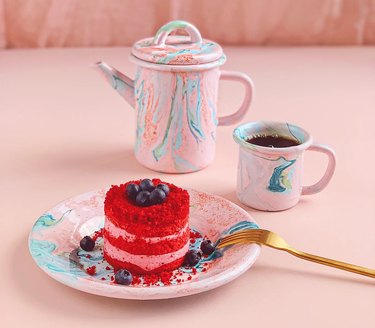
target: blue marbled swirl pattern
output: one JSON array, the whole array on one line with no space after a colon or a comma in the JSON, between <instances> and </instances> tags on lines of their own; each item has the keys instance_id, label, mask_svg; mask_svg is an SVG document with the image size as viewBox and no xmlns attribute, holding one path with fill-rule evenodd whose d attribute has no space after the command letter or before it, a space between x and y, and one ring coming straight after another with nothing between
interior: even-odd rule
<instances>
[{"instance_id":1,"label":"blue marbled swirl pattern","mask_svg":"<svg viewBox=\"0 0 375 328\"><path fill-rule=\"evenodd\" d=\"M291 188L291 184L289 183L290 177L285 176L285 170L291 166L297 161L295 160L288 160L283 157L279 157L276 161L280 160L284 161L282 164L274 168L273 174L270 178L269 182L268 189L273 192L283 192Z\"/></svg>"}]
</instances>

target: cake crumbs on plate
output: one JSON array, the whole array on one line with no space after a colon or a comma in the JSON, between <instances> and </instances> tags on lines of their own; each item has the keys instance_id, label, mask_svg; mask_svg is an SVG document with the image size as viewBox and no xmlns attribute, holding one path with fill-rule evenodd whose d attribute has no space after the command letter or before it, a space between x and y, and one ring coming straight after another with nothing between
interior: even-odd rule
<instances>
[{"instance_id":1,"label":"cake crumbs on plate","mask_svg":"<svg viewBox=\"0 0 375 328\"><path fill-rule=\"evenodd\" d=\"M94 265L92 266L91 266L87 268L86 267L86 272L90 275L95 275L96 273L96 266Z\"/></svg>"}]
</instances>

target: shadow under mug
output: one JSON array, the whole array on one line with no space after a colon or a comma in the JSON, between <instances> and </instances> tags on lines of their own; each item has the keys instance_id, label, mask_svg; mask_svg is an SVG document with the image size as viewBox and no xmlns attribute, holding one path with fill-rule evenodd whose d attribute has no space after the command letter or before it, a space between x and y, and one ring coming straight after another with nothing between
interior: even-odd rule
<instances>
[{"instance_id":1,"label":"shadow under mug","mask_svg":"<svg viewBox=\"0 0 375 328\"><path fill-rule=\"evenodd\" d=\"M300 127L288 123L259 121L244 124L236 128L233 133L233 138L240 145L236 192L240 201L246 205L259 210L268 211L278 211L290 208L297 204L301 195L308 195L317 193L326 187L333 175L336 163L334 151L328 146L315 143L311 135ZM310 186L302 186L303 158L305 150L321 152L327 155L329 160L327 168L322 178L316 183ZM265 136L282 137L295 141L297 145L283 148L266 147L253 144L246 141L256 136Z\"/></svg>"}]
</instances>

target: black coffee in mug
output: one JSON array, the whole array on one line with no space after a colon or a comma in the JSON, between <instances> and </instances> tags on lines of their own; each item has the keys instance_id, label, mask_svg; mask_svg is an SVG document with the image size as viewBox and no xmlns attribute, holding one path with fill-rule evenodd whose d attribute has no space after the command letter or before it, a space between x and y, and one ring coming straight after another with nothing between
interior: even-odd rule
<instances>
[{"instance_id":1,"label":"black coffee in mug","mask_svg":"<svg viewBox=\"0 0 375 328\"><path fill-rule=\"evenodd\" d=\"M285 137L279 136L265 135L263 136L257 136L247 137L246 142L256 145L264 147L277 148L282 148L296 146L301 144L296 140Z\"/></svg>"}]
</instances>

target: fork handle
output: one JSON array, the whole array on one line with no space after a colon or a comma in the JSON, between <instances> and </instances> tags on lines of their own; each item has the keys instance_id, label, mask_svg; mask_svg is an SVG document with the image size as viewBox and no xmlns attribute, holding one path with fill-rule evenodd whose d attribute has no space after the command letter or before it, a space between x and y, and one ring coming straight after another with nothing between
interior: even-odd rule
<instances>
[{"instance_id":1,"label":"fork handle","mask_svg":"<svg viewBox=\"0 0 375 328\"><path fill-rule=\"evenodd\" d=\"M306 253L295 249L289 248L284 250L293 255L297 257L305 260L310 261L329 266L339 269L362 275L369 276L367 277L375 278L375 270L347 263L326 258Z\"/></svg>"}]
</instances>

